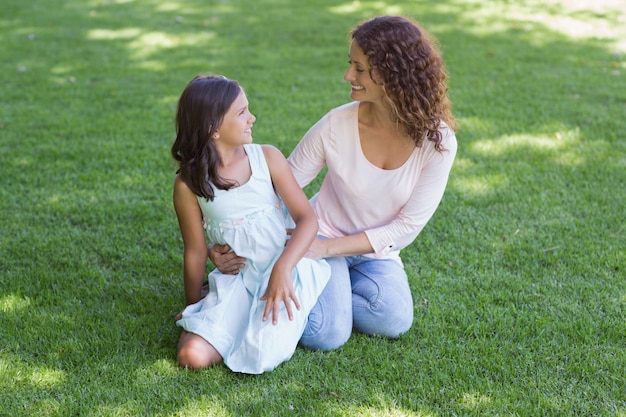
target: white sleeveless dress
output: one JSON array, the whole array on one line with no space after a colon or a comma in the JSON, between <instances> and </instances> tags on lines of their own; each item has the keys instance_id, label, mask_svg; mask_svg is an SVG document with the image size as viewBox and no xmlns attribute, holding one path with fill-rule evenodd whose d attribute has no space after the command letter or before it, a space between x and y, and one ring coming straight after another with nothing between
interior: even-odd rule
<instances>
[{"instance_id":1,"label":"white sleeveless dress","mask_svg":"<svg viewBox=\"0 0 626 417\"><path fill-rule=\"evenodd\" d=\"M292 273L294 290L302 308L298 311L292 303L293 321L289 320L285 306L281 302L277 325L272 324L271 316L264 322L262 317L266 302L259 300L266 290L272 267L284 248L287 237L286 230L291 220L273 187L268 167L260 144L243 145L249 159L252 173L250 180L241 186L227 190L215 189L215 197L212 202L198 196L208 238L212 243L229 244L238 255L247 259L245 267L236 275L225 275L215 269L208 275L210 291L206 297L185 309L176 324L189 332L199 335L209 342L223 357L225 365L235 372L258 374L271 370L281 363L290 359L294 352L307 322L308 315L328 281L331 267L323 260L301 259Z\"/></svg>"}]
</instances>

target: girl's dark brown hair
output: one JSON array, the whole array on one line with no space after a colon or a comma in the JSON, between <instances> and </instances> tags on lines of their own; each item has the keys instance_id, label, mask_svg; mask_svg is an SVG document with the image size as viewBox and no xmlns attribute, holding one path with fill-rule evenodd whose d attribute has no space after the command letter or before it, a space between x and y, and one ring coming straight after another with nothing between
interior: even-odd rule
<instances>
[{"instance_id":1,"label":"girl's dark brown hair","mask_svg":"<svg viewBox=\"0 0 626 417\"><path fill-rule=\"evenodd\" d=\"M231 182L225 180L218 175L218 170L220 159L215 146L213 136L223 120L225 114L241 92L243 88L237 82L218 75L200 76L191 80L184 90L178 102L176 118L176 138L171 149L172 156L178 163L177 172L188 187L196 194L212 201L214 196L213 185L219 189L229 189L235 185Z\"/></svg>"},{"instance_id":2,"label":"girl's dark brown hair","mask_svg":"<svg viewBox=\"0 0 626 417\"><path fill-rule=\"evenodd\" d=\"M447 76L441 55L438 51L436 41L432 38L415 22L407 18L398 16L379 16L366 21L357 26L351 33L351 37L360 47L368 58L370 67L370 75L374 81L382 85L391 105L392 115L398 125L405 130L417 146L421 146L425 138L435 143L435 149L443 152L442 135L439 129L442 121L455 131L457 126L451 111L451 105L447 94L448 88L446 82Z\"/></svg>"}]
</instances>

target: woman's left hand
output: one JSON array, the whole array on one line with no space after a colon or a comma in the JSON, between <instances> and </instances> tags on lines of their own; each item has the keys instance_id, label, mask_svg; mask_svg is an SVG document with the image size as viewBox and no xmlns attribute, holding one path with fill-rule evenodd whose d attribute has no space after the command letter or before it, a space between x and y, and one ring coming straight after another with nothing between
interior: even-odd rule
<instances>
[{"instance_id":1,"label":"woman's left hand","mask_svg":"<svg viewBox=\"0 0 626 417\"><path fill-rule=\"evenodd\" d=\"M304 256L305 257L311 259L320 259L326 257L326 246L327 240L323 239L315 238L312 242Z\"/></svg>"},{"instance_id":2,"label":"woman's left hand","mask_svg":"<svg viewBox=\"0 0 626 417\"><path fill-rule=\"evenodd\" d=\"M315 238L310 245L307 251L303 257L311 259L320 259L326 257L325 253L326 249L325 242L326 244L326 240L324 239ZM288 240L293 230L293 229L287 229Z\"/></svg>"}]
</instances>

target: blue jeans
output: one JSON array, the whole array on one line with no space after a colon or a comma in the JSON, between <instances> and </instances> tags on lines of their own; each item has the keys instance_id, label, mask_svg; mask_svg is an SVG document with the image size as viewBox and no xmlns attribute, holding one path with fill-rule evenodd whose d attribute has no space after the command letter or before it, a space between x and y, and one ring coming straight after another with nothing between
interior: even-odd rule
<instances>
[{"instance_id":1,"label":"blue jeans","mask_svg":"<svg viewBox=\"0 0 626 417\"><path fill-rule=\"evenodd\" d=\"M377 334L392 338L396 338L410 329L413 321L413 302L407 275L402 264L396 260L386 259L375 259L362 256L326 258L332 269L331 278L311 312L300 343L304 347L319 350L331 350L342 346L349 338L353 328L357 331L368 334Z\"/></svg>"}]
</instances>

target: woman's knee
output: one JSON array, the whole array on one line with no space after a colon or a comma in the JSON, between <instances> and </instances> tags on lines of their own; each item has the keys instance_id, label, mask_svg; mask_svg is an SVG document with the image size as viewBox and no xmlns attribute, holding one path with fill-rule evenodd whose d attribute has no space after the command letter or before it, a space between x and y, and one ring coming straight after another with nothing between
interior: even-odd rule
<instances>
[{"instance_id":1,"label":"woman's knee","mask_svg":"<svg viewBox=\"0 0 626 417\"><path fill-rule=\"evenodd\" d=\"M327 317L321 321L310 320L300 340L300 345L306 348L314 350L332 350L337 349L345 344L351 336L352 328L351 310L349 315L344 317L335 319Z\"/></svg>"},{"instance_id":2,"label":"woman's knee","mask_svg":"<svg viewBox=\"0 0 626 417\"><path fill-rule=\"evenodd\" d=\"M347 302L331 306L324 302L318 302L309 314L308 320L302 336L300 340L300 344L305 347L314 350L334 350L346 343L350 336L352 331L352 308L351 303Z\"/></svg>"},{"instance_id":3,"label":"woman's knee","mask_svg":"<svg viewBox=\"0 0 626 417\"><path fill-rule=\"evenodd\" d=\"M355 266L351 271L353 298L354 326L357 331L368 334L377 334L388 337L396 338L405 333L411 328L413 321L413 300L406 274L401 264L389 261L374 261L364 262Z\"/></svg>"},{"instance_id":4,"label":"woman's knee","mask_svg":"<svg viewBox=\"0 0 626 417\"><path fill-rule=\"evenodd\" d=\"M317 302L309 314L308 321L300 341L301 346L315 350L332 350L340 347L348 341L352 331L352 312L350 279L346 259L342 257L327 259L332 269L331 277L326 287L322 292Z\"/></svg>"},{"instance_id":5,"label":"woman's knee","mask_svg":"<svg viewBox=\"0 0 626 417\"><path fill-rule=\"evenodd\" d=\"M392 338L397 338L410 330L413 324L414 318L412 304L410 308L402 309L396 309L396 314L392 316L386 328L386 334L382 334L384 336Z\"/></svg>"},{"instance_id":6,"label":"woman's knee","mask_svg":"<svg viewBox=\"0 0 626 417\"><path fill-rule=\"evenodd\" d=\"M366 305L361 304L361 308L354 307L354 327L357 332L368 334L374 334L392 338L397 338L409 331L412 326L414 318L412 304L379 302L374 305L370 304Z\"/></svg>"}]
</instances>

